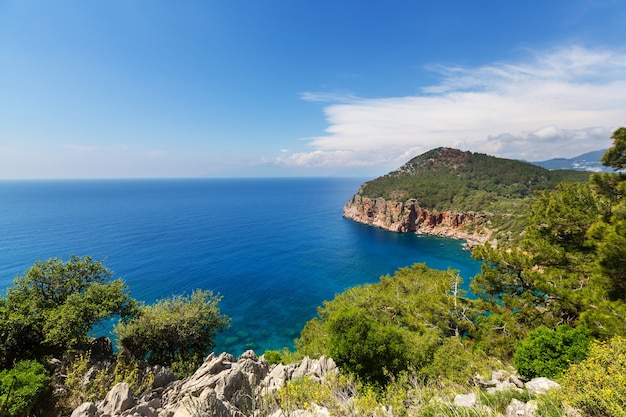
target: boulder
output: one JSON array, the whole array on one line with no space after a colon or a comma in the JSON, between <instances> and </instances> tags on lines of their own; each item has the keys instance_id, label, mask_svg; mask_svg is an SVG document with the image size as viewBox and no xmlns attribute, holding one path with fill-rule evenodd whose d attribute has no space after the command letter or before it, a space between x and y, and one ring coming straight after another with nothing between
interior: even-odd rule
<instances>
[{"instance_id":1,"label":"boulder","mask_svg":"<svg viewBox=\"0 0 626 417\"><path fill-rule=\"evenodd\" d=\"M105 397L104 401L100 404L99 408L102 412L102 414L118 415L134 406L135 402L132 391L127 383L123 382L114 386Z\"/></svg>"},{"instance_id":2,"label":"boulder","mask_svg":"<svg viewBox=\"0 0 626 417\"><path fill-rule=\"evenodd\" d=\"M478 403L477 398L475 393L471 393L467 394L459 394L455 396L454 401L454 405L459 407L463 407L472 408L476 407Z\"/></svg>"},{"instance_id":3,"label":"boulder","mask_svg":"<svg viewBox=\"0 0 626 417\"><path fill-rule=\"evenodd\" d=\"M71 417L96 417L98 410L98 409L95 404L90 402L86 402L81 405L72 412Z\"/></svg>"},{"instance_id":4,"label":"boulder","mask_svg":"<svg viewBox=\"0 0 626 417\"><path fill-rule=\"evenodd\" d=\"M177 379L173 372L170 368L164 367L159 365L155 365L147 370L153 374L153 387L156 388L164 387Z\"/></svg>"},{"instance_id":5,"label":"boulder","mask_svg":"<svg viewBox=\"0 0 626 417\"><path fill-rule=\"evenodd\" d=\"M531 380L525 383L525 386L528 391L533 394L542 394L550 390L561 387L559 384L545 377L539 377Z\"/></svg>"},{"instance_id":6,"label":"boulder","mask_svg":"<svg viewBox=\"0 0 626 417\"><path fill-rule=\"evenodd\" d=\"M534 401L530 401L527 403L522 402L516 399L512 399L511 403L507 406L505 416L508 417L535 417L537 412L537 405Z\"/></svg>"},{"instance_id":7,"label":"boulder","mask_svg":"<svg viewBox=\"0 0 626 417\"><path fill-rule=\"evenodd\" d=\"M287 371L287 368L282 364L277 364L271 370L268 374L263 381L261 385L267 392L270 392L280 388L289 378L290 376Z\"/></svg>"},{"instance_id":8,"label":"boulder","mask_svg":"<svg viewBox=\"0 0 626 417\"><path fill-rule=\"evenodd\" d=\"M515 375L511 375L508 380L508 381L514 385L518 388L522 389L525 388L524 382L517 376Z\"/></svg>"}]
</instances>

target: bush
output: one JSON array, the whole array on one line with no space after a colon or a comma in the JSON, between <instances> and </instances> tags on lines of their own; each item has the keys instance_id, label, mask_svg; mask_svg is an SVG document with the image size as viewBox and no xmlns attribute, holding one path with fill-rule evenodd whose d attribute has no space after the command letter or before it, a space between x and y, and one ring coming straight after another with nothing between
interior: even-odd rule
<instances>
[{"instance_id":1,"label":"bush","mask_svg":"<svg viewBox=\"0 0 626 417\"><path fill-rule=\"evenodd\" d=\"M590 338L587 330L581 327L577 328L572 328L566 325L561 325L555 331L542 326L532 331L527 339L517 344L513 359L515 366L519 374L526 378L544 377L553 378L563 373L572 363L576 363L585 358L589 347Z\"/></svg>"},{"instance_id":2,"label":"bush","mask_svg":"<svg viewBox=\"0 0 626 417\"><path fill-rule=\"evenodd\" d=\"M382 325L370 318L364 310L354 307L349 307L336 313L329 321L330 342L329 351L330 356L343 368L358 375L369 383L383 384L387 381L388 373L395 374L408 368L410 347L402 330L390 325Z\"/></svg>"},{"instance_id":3,"label":"bush","mask_svg":"<svg viewBox=\"0 0 626 417\"><path fill-rule=\"evenodd\" d=\"M391 377L411 368L418 372L432 362L434 352L440 345L443 337L457 335L470 335L474 330L470 318L475 314L471 303L458 288L461 280L456 271L451 270L443 271L430 269L424 264L415 264L410 267L401 268L392 276L382 276L379 283L353 287L338 295L318 309L318 317L307 322L296 345L299 353L311 356L327 355L333 358L339 366L361 377L364 382L383 385L389 381Z\"/></svg>"},{"instance_id":4,"label":"bush","mask_svg":"<svg viewBox=\"0 0 626 417\"><path fill-rule=\"evenodd\" d=\"M197 290L189 296L178 296L160 301L153 305L141 307L139 315L130 321L119 323L114 330L118 337L118 343L122 349L130 354L135 360L172 367L175 372L181 376L190 372L202 363L205 354L215 346L214 340L216 333L224 328L231 322L227 316L221 314L218 307L221 297L213 295L211 291Z\"/></svg>"},{"instance_id":5,"label":"bush","mask_svg":"<svg viewBox=\"0 0 626 417\"><path fill-rule=\"evenodd\" d=\"M579 363L571 366L565 373L561 382L562 388L559 393L560 398L563 402L579 409L587 416L606 416L621 417L626 416L626 338L616 337L605 342L595 342L591 344L587 358Z\"/></svg>"},{"instance_id":6,"label":"bush","mask_svg":"<svg viewBox=\"0 0 626 417\"><path fill-rule=\"evenodd\" d=\"M50 378L46 370L43 365L35 361L29 360L20 361L13 369L0 371L0 416L23 416L30 415L30 413L43 398L49 387Z\"/></svg>"},{"instance_id":7,"label":"bush","mask_svg":"<svg viewBox=\"0 0 626 417\"><path fill-rule=\"evenodd\" d=\"M270 365L283 363L282 362L282 355L280 351L276 350L266 350L263 355L265 359Z\"/></svg>"}]
</instances>

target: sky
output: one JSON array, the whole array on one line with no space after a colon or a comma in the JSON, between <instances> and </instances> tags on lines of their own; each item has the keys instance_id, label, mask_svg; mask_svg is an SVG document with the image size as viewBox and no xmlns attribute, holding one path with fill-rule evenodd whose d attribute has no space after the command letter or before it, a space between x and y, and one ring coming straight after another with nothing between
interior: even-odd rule
<instances>
[{"instance_id":1,"label":"sky","mask_svg":"<svg viewBox=\"0 0 626 417\"><path fill-rule=\"evenodd\" d=\"M626 2L622 0L324 0L46 1L0 0L0 179L334 176L376 177L435 147L446 146L503 157L536 161L573 156L611 146L611 132L626 124Z\"/></svg>"}]
</instances>

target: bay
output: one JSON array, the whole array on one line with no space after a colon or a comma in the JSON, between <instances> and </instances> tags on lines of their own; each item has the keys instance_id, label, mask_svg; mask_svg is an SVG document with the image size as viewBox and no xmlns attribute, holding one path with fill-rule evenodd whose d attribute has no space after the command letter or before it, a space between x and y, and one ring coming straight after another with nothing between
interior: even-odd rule
<instances>
[{"instance_id":1,"label":"bay","mask_svg":"<svg viewBox=\"0 0 626 417\"><path fill-rule=\"evenodd\" d=\"M261 353L267 349L290 348L306 322L316 314L317 307L349 287L378 281L381 275L392 274L398 268L422 261L432 268L459 270L467 286L480 267L459 241L408 234L398 234L367 226L342 218L342 207L365 179L349 178L283 178L275 179L88 180L64 181L0 181L0 289L5 289L36 260L57 257L65 260L72 255L89 255L101 261L127 283L133 297L148 303L164 297L191 292L196 288L208 289L222 296L221 311L232 318L231 328L218 336L216 351L227 351L237 356L250 347ZM111 335L110 325L95 330L99 334Z\"/></svg>"}]
</instances>

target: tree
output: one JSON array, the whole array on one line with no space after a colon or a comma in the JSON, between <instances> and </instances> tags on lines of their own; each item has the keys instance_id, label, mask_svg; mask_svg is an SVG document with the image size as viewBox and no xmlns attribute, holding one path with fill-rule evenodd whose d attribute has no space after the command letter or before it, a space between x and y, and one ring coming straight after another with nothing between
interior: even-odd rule
<instances>
[{"instance_id":1,"label":"tree","mask_svg":"<svg viewBox=\"0 0 626 417\"><path fill-rule=\"evenodd\" d=\"M487 347L487 352L493 352L494 346L503 357L511 355L514 342L525 339L530 331L540 326L555 328L560 324L568 324L573 327L584 325L594 337L605 339L612 336L626 334L624 316L626 309L626 174L606 174L591 175L589 183L560 184L554 190L539 192L524 220L526 224L524 233L514 240L502 240L495 246L488 244L475 249L473 255L486 261L481 274L474 279L471 288L478 298L476 306L490 314L478 318L478 343Z\"/></svg>"},{"instance_id":2,"label":"tree","mask_svg":"<svg viewBox=\"0 0 626 417\"><path fill-rule=\"evenodd\" d=\"M110 280L113 274L101 262L93 261L91 257L72 256L66 263L54 257L43 262L39 260L23 275L16 277L13 285L7 290L6 297L0 299L0 367L5 368L22 359L37 358L47 355L61 353L72 348L77 348L88 341L88 333L96 323L109 319L117 315L127 319L136 313L136 302L128 295L126 286L120 279Z\"/></svg>"},{"instance_id":3,"label":"tree","mask_svg":"<svg viewBox=\"0 0 626 417\"><path fill-rule=\"evenodd\" d=\"M381 385L385 383L389 374L395 375L409 367L410 359L410 344L405 331L391 325L382 325L370 317L364 309L357 307L346 307L336 312L328 321L330 337L329 355L343 368L358 375L365 381Z\"/></svg>"},{"instance_id":4,"label":"tree","mask_svg":"<svg viewBox=\"0 0 626 417\"><path fill-rule=\"evenodd\" d=\"M126 322L121 322L115 326L114 331L118 337L118 344L122 350L129 353L134 359L151 363L174 367L183 372L192 369L201 364L205 354L215 346L214 339L216 332L221 331L229 325L231 319L220 313L218 305L221 300L221 296L215 296L211 291L197 289L189 296L177 296L159 301L153 305L142 306L137 316Z\"/></svg>"},{"instance_id":5,"label":"tree","mask_svg":"<svg viewBox=\"0 0 626 417\"><path fill-rule=\"evenodd\" d=\"M314 356L329 355L341 366L353 372L366 381L382 385L391 377L409 369L420 370L432 362L434 353L445 337L460 337L472 334L474 330L472 319L475 313L460 287L461 279L454 270L443 271L430 269L424 264L415 264L410 267L401 268L392 276L382 276L379 283L353 287L338 295L318 310L318 316L307 323L296 345L300 354Z\"/></svg>"},{"instance_id":6,"label":"tree","mask_svg":"<svg viewBox=\"0 0 626 417\"><path fill-rule=\"evenodd\" d=\"M620 170L626 168L626 127L621 127L614 131L611 137L614 141L613 146L609 148L601 158L601 162L606 166L612 167L616 170Z\"/></svg>"}]
</instances>

